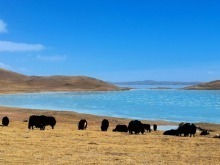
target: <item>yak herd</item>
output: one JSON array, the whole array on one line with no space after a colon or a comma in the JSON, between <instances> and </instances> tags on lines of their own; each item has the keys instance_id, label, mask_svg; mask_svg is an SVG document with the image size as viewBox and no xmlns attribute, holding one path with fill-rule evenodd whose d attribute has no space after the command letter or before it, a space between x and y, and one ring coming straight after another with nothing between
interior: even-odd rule
<instances>
[{"instance_id":1,"label":"yak herd","mask_svg":"<svg viewBox=\"0 0 220 165\"><path fill-rule=\"evenodd\" d=\"M195 124L191 123L180 123L178 128L165 131L162 135L181 136L195 136L197 128L201 131L200 135L208 135L210 131L195 126ZM144 134L146 130L146 132L151 132L151 125L149 124L143 124L141 121L137 120L133 120L129 122L128 126L126 125L116 125L116 127L111 131L116 132L123 132L131 134ZM56 124L56 120L53 116L37 115L33 115L29 117L28 124L28 128L30 129L39 128L40 130L44 130L46 126L51 126L52 130ZM88 123L85 119L81 119L78 124L78 130L84 130L88 127ZM101 123L101 131L107 131L109 127L109 122L107 119L103 119ZM8 126L9 124L9 118L6 116L2 118L2 126ZM157 129L157 125L153 123L153 130L156 131ZM217 138L220 138L219 134Z\"/></svg>"},{"instance_id":2,"label":"yak herd","mask_svg":"<svg viewBox=\"0 0 220 165\"><path fill-rule=\"evenodd\" d=\"M185 135L183 136L188 136L192 137L190 136L195 136L197 127L192 123L180 123L178 129L174 130L175 129L168 130L163 133L163 135L172 135L176 136L174 135L178 136Z\"/></svg>"},{"instance_id":3,"label":"yak herd","mask_svg":"<svg viewBox=\"0 0 220 165\"><path fill-rule=\"evenodd\" d=\"M29 117L28 128L30 129L32 128L33 130L35 125L36 128L40 128L40 130L44 130L47 125L49 125L53 128L51 129L54 129L54 127L56 124L56 119L54 117L50 116L40 115L42 116L33 115Z\"/></svg>"}]
</instances>

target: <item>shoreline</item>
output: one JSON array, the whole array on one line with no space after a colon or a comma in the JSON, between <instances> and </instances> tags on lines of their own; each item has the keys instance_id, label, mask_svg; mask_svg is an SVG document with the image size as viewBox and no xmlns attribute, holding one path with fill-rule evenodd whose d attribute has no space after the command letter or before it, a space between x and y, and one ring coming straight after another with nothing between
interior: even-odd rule
<instances>
[{"instance_id":1,"label":"shoreline","mask_svg":"<svg viewBox=\"0 0 220 165\"><path fill-rule=\"evenodd\" d=\"M135 119L127 118L113 117L109 116L97 115L82 113L77 112L73 111L50 110L47 109L43 110L39 109L21 108L13 107L0 106L0 118L1 118L8 115L10 122L21 121L19 122L27 121L31 115L43 115L54 116L57 120L58 123L72 123L77 124L80 119L86 119L89 123L89 124L93 126L99 124L100 124L103 119L108 119L110 123L113 127L117 125L118 124L123 124L128 125L129 122ZM169 121L163 120L141 120L141 122L151 124L151 125L156 124L159 126L178 126L180 122ZM211 131L216 132L220 131L220 124L214 123L201 122L197 122L196 125L203 128Z\"/></svg>"},{"instance_id":2,"label":"shoreline","mask_svg":"<svg viewBox=\"0 0 220 165\"><path fill-rule=\"evenodd\" d=\"M1 108L5 108L11 110L9 109L22 110L36 111L38 113L43 112L41 113L50 112L52 113L57 112L62 113L78 114L82 116L84 115L87 116L91 116L95 118L111 118L125 120L131 121L132 120L139 120L144 122L153 123L162 123L162 125L178 126L178 124L182 122L187 123L191 123L202 124L200 123L211 124L220 125L220 123L210 122L198 122L180 121L175 121L159 119L149 119L126 117L115 116L111 116L95 114L70 110L51 109L40 109L36 108L18 107L8 106L0 105L0 116L1 114Z\"/></svg>"},{"instance_id":3,"label":"shoreline","mask_svg":"<svg viewBox=\"0 0 220 165\"><path fill-rule=\"evenodd\" d=\"M29 116L27 115L41 115L41 114L53 115L57 116L60 121L63 122L71 122L68 120L64 121L65 116L69 115L74 120L75 118L79 118L79 119L83 118L94 119L94 121L103 119L105 118L111 121L113 121L113 123L123 123L128 122L133 119L129 118L117 117L115 117L100 115L89 114L85 113L81 113L73 111L61 110L40 109L22 108L14 107L0 106L0 116L6 115L7 116L10 118L11 115L12 121L24 121L20 118L19 118L23 113L24 117L24 120L27 120ZM141 121L150 123L154 124L152 123L163 125L174 125L172 126L178 125L178 122L167 121L163 120L141 120Z\"/></svg>"},{"instance_id":4,"label":"shoreline","mask_svg":"<svg viewBox=\"0 0 220 165\"><path fill-rule=\"evenodd\" d=\"M92 90L84 89L76 89L72 90L66 89L68 90L62 90L64 89L60 90L59 89L57 90L19 90L21 91L16 90L12 91L8 91L0 90L0 95L9 94L22 94L37 93L55 93L59 92L61 93L68 92L66 93L71 92L110 92L123 91L127 91L133 89L131 88L126 88L118 87L118 89L112 90L105 89L101 90L91 89Z\"/></svg>"}]
</instances>

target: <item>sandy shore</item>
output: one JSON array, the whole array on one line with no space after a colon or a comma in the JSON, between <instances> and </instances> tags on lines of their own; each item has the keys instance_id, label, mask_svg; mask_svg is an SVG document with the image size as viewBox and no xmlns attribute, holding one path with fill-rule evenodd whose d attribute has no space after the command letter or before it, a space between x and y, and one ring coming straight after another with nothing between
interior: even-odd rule
<instances>
[{"instance_id":1,"label":"sandy shore","mask_svg":"<svg viewBox=\"0 0 220 165\"><path fill-rule=\"evenodd\" d=\"M8 116L12 122L15 121L21 121L28 120L29 116L32 115L51 115L55 117L58 123L68 123L77 124L80 119L85 118L89 123L89 125L93 125L100 124L100 123L104 118L108 119L112 126L119 124L126 124L126 126L131 119L122 118L118 118L106 116L99 116L87 114L79 113L71 111L64 111L44 110L18 108L0 107L0 116ZM178 123L165 121L158 121L144 120L142 121L150 124L165 125L178 125Z\"/></svg>"},{"instance_id":2,"label":"sandy shore","mask_svg":"<svg viewBox=\"0 0 220 165\"><path fill-rule=\"evenodd\" d=\"M0 118L8 116L10 120L10 123L8 127L0 127L0 144L1 148L0 153L0 164L148 164L219 164L220 156L220 140L211 137L220 132L220 124L202 123L196 125L214 131L209 135L204 137L197 133L195 138L183 137L164 136L162 131L157 131L140 135L130 135L126 133L119 133L110 131L118 124L126 124L126 126L131 119L116 118L99 116L62 111L38 110L15 108L0 107ZM45 131L40 131L39 129L31 130L27 129L27 122L23 121L28 120L29 116L34 114L45 115L51 115L55 117L57 121L54 131L48 126ZM77 122L84 117L88 122L88 126L87 130L81 131L77 131ZM100 123L106 117L110 122L110 127L108 132L100 132ZM161 125L177 125L177 123L162 121L143 121L143 123L147 123Z\"/></svg>"}]
</instances>

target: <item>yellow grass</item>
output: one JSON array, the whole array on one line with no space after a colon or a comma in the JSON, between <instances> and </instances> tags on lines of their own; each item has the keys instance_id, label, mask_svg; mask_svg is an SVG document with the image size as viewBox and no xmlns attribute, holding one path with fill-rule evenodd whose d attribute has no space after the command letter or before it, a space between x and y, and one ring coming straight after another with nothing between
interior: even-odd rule
<instances>
[{"instance_id":1,"label":"yellow grass","mask_svg":"<svg viewBox=\"0 0 220 165\"><path fill-rule=\"evenodd\" d=\"M208 137L203 137L197 134L196 138L184 137L175 137L162 135L163 131L158 131L141 135L130 135L126 133L119 133L111 131L117 123L126 123L130 120L123 119L109 118L110 122L110 127L108 132L100 132L100 122L102 121L103 117L79 114L68 112L38 111L15 109L0 107L0 117L7 115L11 121L8 127L0 127L0 164L84 164L220 164L220 139L211 138L211 136L219 132L219 125L215 127L212 127L218 129ZM45 130L41 131L38 129L32 130L28 130L27 126L27 122L23 122L29 115L35 113L40 114L46 114L55 116L57 119L57 124L53 130L48 125ZM79 131L77 129L77 121L83 117L87 118L88 126L87 130Z\"/></svg>"}]
</instances>

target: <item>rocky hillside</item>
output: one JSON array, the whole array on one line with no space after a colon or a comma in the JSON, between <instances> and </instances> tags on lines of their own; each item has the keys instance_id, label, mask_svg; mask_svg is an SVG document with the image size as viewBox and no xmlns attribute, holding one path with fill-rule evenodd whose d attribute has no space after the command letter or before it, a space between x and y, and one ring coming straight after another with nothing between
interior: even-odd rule
<instances>
[{"instance_id":1,"label":"rocky hillside","mask_svg":"<svg viewBox=\"0 0 220 165\"><path fill-rule=\"evenodd\" d=\"M38 92L59 91L103 91L122 90L119 87L109 84L106 82L93 78L82 76L28 76L2 69L0 69L0 93L8 93L29 92Z\"/></svg>"},{"instance_id":2,"label":"rocky hillside","mask_svg":"<svg viewBox=\"0 0 220 165\"><path fill-rule=\"evenodd\" d=\"M220 80L215 80L217 81L212 81L207 83L203 83L193 86L186 87L185 89L190 90L220 90Z\"/></svg>"}]
</instances>

